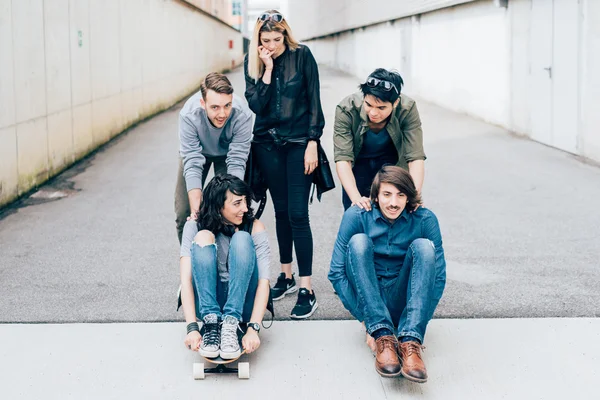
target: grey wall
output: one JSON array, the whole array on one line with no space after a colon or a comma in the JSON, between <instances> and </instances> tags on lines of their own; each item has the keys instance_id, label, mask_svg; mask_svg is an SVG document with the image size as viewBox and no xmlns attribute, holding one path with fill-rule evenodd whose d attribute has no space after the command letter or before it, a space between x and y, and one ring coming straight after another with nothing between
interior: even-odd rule
<instances>
[{"instance_id":1,"label":"grey wall","mask_svg":"<svg viewBox=\"0 0 600 400\"><path fill-rule=\"evenodd\" d=\"M427 12L460 4L471 2L475 0L345 0L282 0L282 11L286 9L286 16L295 34L301 39L307 39L390 20Z\"/></svg>"},{"instance_id":2,"label":"grey wall","mask_svg":"<svg viewBox=\"0 0 600 400\"><path fill-rule=\"evenodd\" d=\"M0 206L13 200L103 144L132 124L168 107L198 87L201 79L207 72L229 68L242 60L242 38L239 32L178 0L0 0ZM233 49L229 49L229 40L234 42Z\"/></svg>"},{"instance_id":3,"label":"grey wall","mask_svg":"<svg viewBox=\"0 0 600 400\"><path fill-rule=\"evenodd\" d=\"M532 1L547 3L543 0L508 0L508 7L500 7L497 2L490 0L473 1L448 7L442 7L451 2L387 2L383 1L365 2L350 0L339 2L321 2L313 8L298 0L288 0L291 28L311 47L318 62L349 72L362 81L374 68L381 67L398 70L406 81L405 92L453 110L471 115L552 146L595 160L600 161L600 113L594 112L600 107L600 78L593 72L600 70L600 2L585 0L574 2L567 0L553 0L554 10L552 16L555 35L546 36L547 41L540 44L532 33ZM553 75L549 83L552 107L546 110L538 106L546 100L547 93L538 89L534 76L537 72L532 49L538 51L537 45L554 47L552 58ZM534 122L540 119L548 121L548 131L542 135L536 131ZM415 15L399 19L395 17L412 10ZM388 14L387 21L371 25L373 21L384 17ZM436 10L424 13L425 6L435 6ZM347 30L351 25L364 27Z\"/></svg>"}]
</instances>

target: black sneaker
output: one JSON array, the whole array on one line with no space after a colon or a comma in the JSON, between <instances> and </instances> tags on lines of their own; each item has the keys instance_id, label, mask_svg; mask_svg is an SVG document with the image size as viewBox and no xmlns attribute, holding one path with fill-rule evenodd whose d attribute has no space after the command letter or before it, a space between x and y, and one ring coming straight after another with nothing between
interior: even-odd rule
<instances>
[{"instance_id":1,"label":"black sneaker","mask_svg":"<svg viewBox=\"0 0 600 400\"><path fill-rule=\"evenodd\" d=\"M299 289L297 288L293 273L292 278L288 279L285 278L285 273L281 273L278 278L276 283L271 290L273 300L279 300L283 298L286 294L290 294L295 292Z\"/></svg>"},{"instance_id":2,"label":"black sneaker","mask_svg":"<svg viewBox=\"0 0 600 400\"><path fill-rule=\"evenodd\" d=\"M199 351L202 356L210 358L215 358L219 356L220 352L220 324L216 314L209 314L204 317L202 329L201 328L202 342Z\"/></svg>"},{"instance_id":3,"label":"black sneaker","mask_svg":"<svg viewBox=\"0 0 600 400\"><path fill-rule=\"evenodd\" d=\"M298 295L297 303L293 309L290 317L293 319L305 319L310 317L315 311L319 307L313 290L312 295L306 288L301 288Z\"/></svg>"}]
</instances>

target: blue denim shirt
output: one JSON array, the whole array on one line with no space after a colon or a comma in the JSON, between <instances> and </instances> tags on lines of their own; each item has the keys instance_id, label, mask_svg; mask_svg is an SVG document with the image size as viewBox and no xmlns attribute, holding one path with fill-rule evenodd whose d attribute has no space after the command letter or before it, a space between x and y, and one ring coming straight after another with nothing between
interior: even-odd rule
<instances>
[{"instance_id":1,"label":"blue denim shirt","mask_svg":"<svg viewBox=\"0 0 600 400\"><path fill-rule=\"evenodd\" d=\"M341 223L335 244L330 267L329 280L334 283L345 276L345 261L347 254L348 244L353 235L364 232L372 241L374 246L374 261L377 277L388 278L397 276L401 269L407 252L410 245L415 239L424 238L431 240L435 247L436 259L436 271L445 275L446 266L441 234L438 221L434 213L428 209L421 207L410 214L406 209L392 224L384 217L379 209L373 206L372 211L366 211L356 206L352 206L345 213Z\"/></svg>"}]
</instances>

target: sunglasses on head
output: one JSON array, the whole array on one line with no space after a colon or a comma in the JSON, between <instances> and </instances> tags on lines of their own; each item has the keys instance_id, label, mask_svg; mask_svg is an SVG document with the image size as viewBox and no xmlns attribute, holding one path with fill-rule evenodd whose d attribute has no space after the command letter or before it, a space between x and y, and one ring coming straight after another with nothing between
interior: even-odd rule
<instances>
[{"instance_id":1,"label":"sunglasses on head","mask_svg":"<svg viewBox=\"0 0 600 400\"><path fill-rule=\"evenodd\" d=\"M385 80L381 80L373 77L369 77L366 83L368 87L374 88L378 86L382 87L385 91L390 91L394 89L398 95L400 93L394 83Z\"/></svg>"},{"instance_id":2,"label":"sunglasses on head","mask_svg":"<svg viewBox=\"0 0 600 400\"><path fill-rule=\"evenodd\" d=\"M281 22L284 18L282 14L277 13L273 13L273 14L265 12L266 13L261 14L258 19L260 21L266 21L271 20L275 22Z\"/></svg>"}]
</instances>

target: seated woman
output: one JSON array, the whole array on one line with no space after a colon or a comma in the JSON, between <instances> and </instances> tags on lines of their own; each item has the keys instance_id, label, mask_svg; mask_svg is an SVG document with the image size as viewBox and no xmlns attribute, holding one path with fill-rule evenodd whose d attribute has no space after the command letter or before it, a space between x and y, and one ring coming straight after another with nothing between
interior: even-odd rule
<instances>
[{"instance_id":1,"label":"seated woman","mask_svg":"<svg viewBox=\"0 0 600 400\"><path fill-rule=\"evenodd\" d=\"M269 297L269 275L270 253L267 233L263 224L253 216L250 206L251 190L244 181L232 175L218 175L209 182L204 191L197 221L189 220L184 227L180 257L181 299L187 326L186 346L206 357L236 358L241 354L240 341L248 354L254 351L260 346L259 331ZM248 329L244 335L239 322L247 322ZM197 318L203 322L202 331L198 327Z\"/></svg>"}]
</instances>

